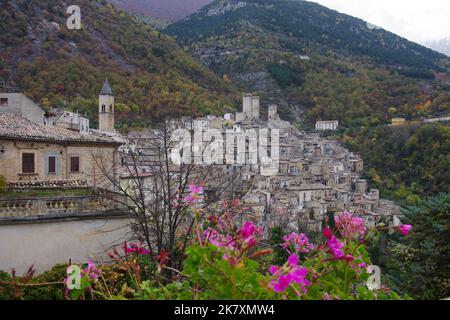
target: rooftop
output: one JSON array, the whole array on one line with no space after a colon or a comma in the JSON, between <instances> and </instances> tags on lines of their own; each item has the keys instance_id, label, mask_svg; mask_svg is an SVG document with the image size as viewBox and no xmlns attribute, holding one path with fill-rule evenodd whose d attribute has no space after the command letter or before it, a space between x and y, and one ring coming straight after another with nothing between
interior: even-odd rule
<instances>
[{"instance_id":1,"label":"rooftop","mask_svg":"<svg viewBox=\"0 0 450 320\"><path fill-rule=\"evenodd\" d=\"M100 93L100 95L106 95L113 96L112 90L108 80L106 77L104 84Z\"/></svg>"},{"instance_id":2,"label":"rooftop","mask_svg":"<svg viewBox=\"0 0 450 320\"><path fill-rule=\"evenodd\" d=\"M24 140L48 142L63 143L113 144L118 144L111 139L89 135L83 135L79 133L65 129L56 127L47 126L35 123L21 116L9 113L0 113L0 139L17 140Z\"/></svg>"}]
</instances>

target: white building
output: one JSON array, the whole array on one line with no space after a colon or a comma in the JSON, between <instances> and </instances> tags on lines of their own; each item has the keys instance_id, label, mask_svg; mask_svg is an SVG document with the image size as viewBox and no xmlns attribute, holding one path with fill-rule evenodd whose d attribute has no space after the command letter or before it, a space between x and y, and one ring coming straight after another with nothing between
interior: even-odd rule
<instances>
[{"instance_id":1,"label":"white building","mask_svg":"<svg viewBox=\"0 0 450 320\"><path fill-rule=\"evenodd\" d=\"M51 115L45 118L44 121L45 125L59 127L78 132L84 134L89 134L90 130L89 119L80 115L80 114L68 111L61 109L57 109L52 111Z\"/></svg>"},{"instance_id":2,"label":"white building","mask_svg":"<svg viewBox=\"0 0 450 320\"><path fill-rule=\"evenodd\" d=\"M329 121L317 121L315 127L316 131L322 131L333 130L333 131L338 129L339 122L336 120L333 120Z\"/></svg>"}]
</instances>

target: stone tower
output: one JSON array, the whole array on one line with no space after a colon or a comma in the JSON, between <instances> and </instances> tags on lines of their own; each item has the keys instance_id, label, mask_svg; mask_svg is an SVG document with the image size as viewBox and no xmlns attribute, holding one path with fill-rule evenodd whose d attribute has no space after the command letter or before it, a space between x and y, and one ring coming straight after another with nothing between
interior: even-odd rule
<instances>
[{"instance_id":1,"label":"stone tower","mask_svg":"<svg viewBox=\"0 0 450 320\"><path fill-rule=\"evenodd\" d=\"M247 121L258 121L260 117L260 98L257 96L253 96L250 94L245 94L243 97L243 110L244 120Z\"/></svg>"},{"instance_id":2,"label":"stone tower","mask_svg":"<svg viewBox=\"0 0 450 320\"><path fill-rule=\"evenodd\" d=\"M109 83L107 78L106 78L101 91L99 95L99 131L114 131L114 97Z\"/></svg>"}]
</instances>

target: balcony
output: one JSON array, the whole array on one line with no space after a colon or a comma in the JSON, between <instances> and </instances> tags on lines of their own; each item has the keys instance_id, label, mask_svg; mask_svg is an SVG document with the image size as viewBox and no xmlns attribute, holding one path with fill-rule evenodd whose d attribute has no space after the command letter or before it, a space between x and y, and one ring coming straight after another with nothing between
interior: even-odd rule
<instances>
[{"instance_id":1,"label":"balcony","mask_svg":"<svg viewBox=\"0 0 450 320\"><path fill-rule=\"evenodd\" d=\"M123 196L105 190L81 189L39 190L16 191L12 192L0 193L0 223L19 221L32 221L62 219L68 218L73 219L92 216L127 215L127 207L123 205L124 201Z\"/></svg>"}]
</instances>

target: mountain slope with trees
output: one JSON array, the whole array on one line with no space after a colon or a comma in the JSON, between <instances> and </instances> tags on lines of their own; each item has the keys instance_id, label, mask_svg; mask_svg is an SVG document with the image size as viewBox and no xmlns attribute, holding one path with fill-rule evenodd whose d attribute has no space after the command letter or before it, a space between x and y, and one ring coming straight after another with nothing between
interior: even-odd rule
<instances>
[{"instance_id":1,"label":"mountain slope with trees","mask_svg":"<svg viewBox=\"0 0 450 320\"><path fill-rule=\"evenodd\" d=\"M168 27L167 32L172 35L201 62L208 66L218 74L235 82L242 91L253 91L283 107L284 113L294 120L304 120L310 125L321 119L338 119L345 127L387 122L393 116L416 117L450 110L449 60L446 56L409 41L361 20L329 9L318 4L306 1L272 0L217 0L190 16Z\"/></svg>"},{"instance_id":2,"label":"mountain slope with trees","mask_svg":"<svg viewBox=\"0 0 450 320\"><path fill-rule=\"evenodd\" d=\"M68 106L75 110L88 114L92 119L96 119L97 105L97 97L106 75L110 81L116 99L120 125L124 127L143 125L162 111L174 114L197 114L221 112L234 104L234 89L205 67L197 62L180 48L174 40L104 1L79 0L77 4L81 7L82 21L82 30L69 30L66 26L68 1L41 1L9 0L0 4L0 24L2 32L0 36L0 78L16 84L28 95L45 108Z\"/></svg>"}]
</instances>

